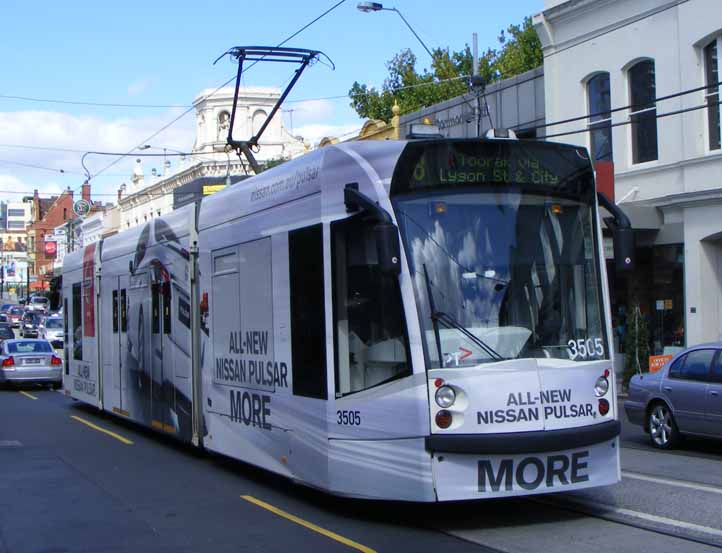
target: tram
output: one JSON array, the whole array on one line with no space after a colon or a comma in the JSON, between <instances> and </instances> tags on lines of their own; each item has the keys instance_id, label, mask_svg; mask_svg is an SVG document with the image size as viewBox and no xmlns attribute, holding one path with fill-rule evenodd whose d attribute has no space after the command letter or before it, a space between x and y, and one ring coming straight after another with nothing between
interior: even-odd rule
<instances>
[{"instance_id":1,"label":"tram","mask_svg":"<svg viewBox=\"0 0 722 553\"><path fill-rule=\"evenodd\" d=\"M617 483L620 478L618 409L616 404L609 307L598 200L588 151L576 146L493 138L350 142L329 146L285 163L185 207L64 256L63 285L67 329L64 387L71 397L208 450L247 462L307 485L350 497L427 502L501 497L571 490Z\"/></svg>"}]
</instances>

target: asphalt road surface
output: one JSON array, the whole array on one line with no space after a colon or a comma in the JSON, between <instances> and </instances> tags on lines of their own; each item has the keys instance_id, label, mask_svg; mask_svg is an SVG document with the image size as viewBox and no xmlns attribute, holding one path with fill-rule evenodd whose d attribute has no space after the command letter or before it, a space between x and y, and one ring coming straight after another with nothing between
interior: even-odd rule
<instances>
[{"instance_id":1,"label":"asphalt road surface","mask_svg":"<svg viewBox=\"0 0 722 553\"><path fill-rule=\"evenodd\" d=\"M722 541L722 442L686 441L678 451L660 452L650 447L645 433L624 421L622 439L623 481L617 485L588 491L514 499L425 505L340 499L301 486L236 461L196 451L168 438L74 402L61 393L31 388L0 390L0 553L281 552L509 552L705 552L719 551Z\"/></svg>"}]
</instances>

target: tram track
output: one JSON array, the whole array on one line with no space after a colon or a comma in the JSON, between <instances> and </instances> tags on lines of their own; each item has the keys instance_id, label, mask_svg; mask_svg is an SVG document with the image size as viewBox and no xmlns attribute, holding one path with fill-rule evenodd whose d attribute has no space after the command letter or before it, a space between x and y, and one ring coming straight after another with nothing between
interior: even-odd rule
<instances>
[{"instance_id":1,"label":"tram track","mask_svg":"<svg viewBox=\"0 0 722 553\"><path fill-rule=\"evenodd\" d=\"M550 496L529 498L529 502L539 505L548 506L629 527L689 542L718 548L722 548L722 530L641 512L601 503L594 504L590 501ZM670 526L676 530L664 528Z\"/></svg>"}]
</instances>

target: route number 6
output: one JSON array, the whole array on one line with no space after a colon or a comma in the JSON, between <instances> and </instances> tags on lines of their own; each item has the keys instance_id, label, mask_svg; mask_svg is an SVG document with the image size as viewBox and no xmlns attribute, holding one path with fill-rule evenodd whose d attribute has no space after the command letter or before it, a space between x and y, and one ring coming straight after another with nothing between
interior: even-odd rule
<instances>
[{"instance_id":1,"label":"route number 6","mask_svg":"<svg viewBox=\"0 0 722 553\"><path fill-rule=\"evenodd\" d=\"M604 355L604 350L603 343L601 338L588 339L568 340L568 352L570 359L575 360L578 358L585 359Z\"/></svg>"}]
</instances>

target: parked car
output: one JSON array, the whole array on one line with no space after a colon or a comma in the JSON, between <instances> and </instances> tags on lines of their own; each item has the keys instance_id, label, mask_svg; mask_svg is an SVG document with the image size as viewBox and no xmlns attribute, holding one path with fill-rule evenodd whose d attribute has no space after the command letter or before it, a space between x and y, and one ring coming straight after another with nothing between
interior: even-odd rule
<instances>
[{"instance_id":1,"label":"parked car","mask_svg":"<svg viewBox=\"0 0 722 553\"><path fill-rule=\"evenodd\" d=\"M13 328L19 328L24 314L25 312L23 308L18 306L13 306L8 312L8 318L10 323Z\"/></svg>"},{"instance_id":2,"label":"parked car","mask_svg":"<svg viewBox=\"0 0 722 553\"><path fill-rule=\"evenodd\" d=\"M23 338L37 338L40 324L43 322L43 318L41 314L31 311L24 313L20 328L20 336Z\"/></svg>"},{"instance_id":3,"label":"parked car","mask_svg":"<svg viewBox=\"0 0 722 553\"><path fill-rule=\"evenodd\" d=\"M35 340L13 339L3 341L0 347L0 384L15 383L34 383L49 384L56 389L62 386L62 369L63 363L61 358L55 354L51 344L46 340L33 339Z\"/></svg>"},{"instance_id":4,"label":"parked car","mask_svg":"<svg viewBox=\"0 0 722 553\"><path fill-rule=\"evenodd\" d=\"M650 436L653 446L663 449L670 449L678 444L682 436L687 435L722 438L722 343L710 343L687 348L674 356L671 361L656 373L636 375L630 380L628 399L623 403L630 422L641 425Z\"/></svg>"},{"instance_id":5,"label":"parked car","mask_svg":"<svg viewBox=\"0 0 722 553\"><path fill-rule=\"evenodd\" d=\"M0 323L8 323L9 325L9 319L7 314L5 313L0 312Z\"/></svg>"},{"instance_id":6,"label":"parked car","mask_svg":"<svg viewBox=\"0 0 722 553\"><path fill-rule=\"evenodd\" d=\"M64 322L62 317L52 316L46 318L44 322L39 327L38 338L49 340L53 347L60 348L64 347Z\"/></svg>"},{"instance_id":7,"label":"parked car","mask_svg":"<svg viewBox=\"0 0 722 553\"><path fill-rule=\"evenodd\" d=\"M48 312L50 305L49 298L42 296L31 296L26 306L26 310L37 312Z\"/></svg>"},{"instance_id":8,"label":"parked car","mask_svg":"<svg viewBox=\"0 0 722 553\"><path fill-rule=\"evenodd\" d=\"M0 306L0 313L6 313L13 307L17 305L15 304L9 303L5 303L1 305Z\"/></svg>"}]
</instances>

